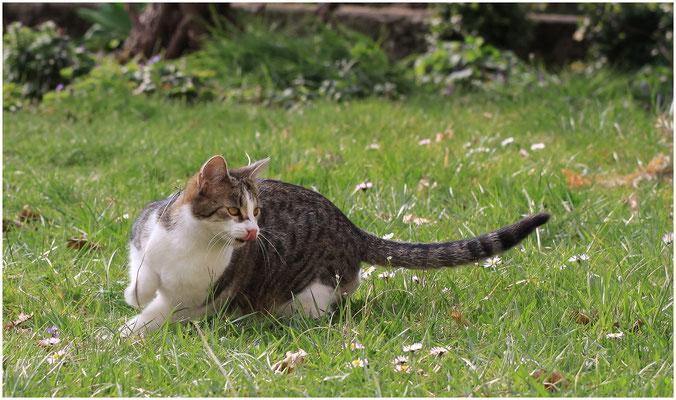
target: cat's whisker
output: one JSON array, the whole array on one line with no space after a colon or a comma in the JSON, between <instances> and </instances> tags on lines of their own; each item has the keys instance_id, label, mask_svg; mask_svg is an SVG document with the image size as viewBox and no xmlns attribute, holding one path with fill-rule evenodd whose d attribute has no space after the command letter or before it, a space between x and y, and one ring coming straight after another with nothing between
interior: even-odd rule
<instances>
[{"instance_id":1,"label":"cat's whisker","mask_svg":"<svg viewBox=\"0 0 676 400\"><path fill-rule=\"evenodd\" d=\"M285 263L285 261L272 242L267 238L259 231L259 236L263 239L267 241L277 254L281 262Z\"/></svg>"}]
</instances>

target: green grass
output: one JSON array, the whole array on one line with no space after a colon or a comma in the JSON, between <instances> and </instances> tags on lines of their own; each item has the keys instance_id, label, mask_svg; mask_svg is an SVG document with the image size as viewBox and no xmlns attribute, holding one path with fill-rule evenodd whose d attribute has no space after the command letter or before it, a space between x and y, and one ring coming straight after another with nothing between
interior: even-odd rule
<instances>
[{"instance_id":1,"label":"green grass","mask_svg":"<svg viewBox=\"0 0 676 400\"><path fill-rule=\"evenodd\" d=\"M4 396L228 396L223 375L210 358L194 326L173 324L141 341L109 338L135 310L125 304L127 239L133 219L147 202L169 195L214 154L224 154L231 167L246 163L245 151L254 158L272 157L268 176L313 188L332 200L356 223L369 231L407 241L454 240L486 232L543 209L551 210L552 220L521 245L503 255L503 264L494 270L471 265L454 269L416 272L398 271L393 279L378 279L379 268L336 314L315 320L299 316L279 321L261 316L203 319L198 321L239 396L459 396L488 394L494 396L673 396L673 246L662 243L662 235L673 230L673 185L663 179L638 182L637 187L568 186L562 167L593 176L631 173L660 153L671 154L671 143L655 126L657 113L645 111L627 95L623 78L603 76L593 79L571 78L562 86L519 93L466 94L442 98L415 97L399 103L372 99L347 104L315 103L298 114L251 105L210 103L192 106L106 92L49 109L3 114L3 217L12 218L26 205L40 213L45 221L3 234L3 324L9 323L19 312L34 313L33 319L3 333ZM528 376L534 369L559 370L569 385L551 393ZM425 348L411 357L412 369L426 374L395 372L391 363L406 344L421 342ZM269 367L300 347L310 354L292 374L274 374ZM67 240L85 233L103 249L78 251L66 247ZM55 324L63 341L49 350L36 345ZM570 320L573 310L591 316L595 309L599 319L586 326ZM438 359L427 355L431 346L452 346L450 353ZM418 226L401 220L406 213L435 221ZM66 350L63 363L48 364L46 359L59 350ZM346 365L357 358L368 358L368 367L351 369ZM356 183L373 181L373 189L352 194ZM450 128L455 132L452 138L436 144L434 137ZM469 323L466 329L450 315L454 308ZM422 176L438 186L418 191ZM567 262L574 254L588 254L589 261ZM366 349L353 351L343 347L358 341ZM637 199L636 216L626 199L633 195ZM531 144L543 142L545 149L531 152ZM621 339L606 338L607 333L623 331ZM510 136L516 141L502 148L501 141ZM430 146L417 145L423 138L433 138ZM365 146L377 142L381 149L367 150ZM638 318L646 325L631 331ZM527 149L529 157L519 156L518 148Z\"/></svg>"}]
</instances>

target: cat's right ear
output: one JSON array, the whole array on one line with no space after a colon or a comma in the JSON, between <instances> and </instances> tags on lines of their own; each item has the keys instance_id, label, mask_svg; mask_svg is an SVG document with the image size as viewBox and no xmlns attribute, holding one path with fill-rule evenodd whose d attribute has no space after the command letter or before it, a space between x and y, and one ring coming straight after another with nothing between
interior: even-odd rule
<instances>
[{"instance_id":1,"label":"cat's right ear","mask_svg":"<svg viewBox=\"0 0 676 400\"><path fill-rule=\"evenodd\" d=\"M201 188L209 182L218 182L222 180L230 178L228 173L226 161L221 155L217 155L210 158L202 167L199 174L198 181L199 187Z\"/></svg>"}]
</instances>

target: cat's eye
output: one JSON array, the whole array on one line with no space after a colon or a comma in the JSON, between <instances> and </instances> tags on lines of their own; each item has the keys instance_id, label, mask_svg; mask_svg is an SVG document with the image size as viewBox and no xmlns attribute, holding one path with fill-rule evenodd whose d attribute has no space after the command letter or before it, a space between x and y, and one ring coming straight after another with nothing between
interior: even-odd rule
<instances>
[{"instance_id":1,"label":"cat's eye","mask_svg":"<svg viewBox=\"0 0 676 400\"><path fill-rule=\"evenodd\" d=\"M254 217L259 216L257 215L261 212L260 211L259 207L255 207L257 208L254 208L253 213Z\"/></svg>"},{"instance_id":2,"label":"cat's eye","mask_svg":"<svg viewBox=\"0 0 676 400\"><path fill-rule=\"evenodd\" d=\"M238 208L234 207L228 207L228 209L227 210L230 215L235 216L239 215L240 212Z\"/></svg>"}]
</instances>

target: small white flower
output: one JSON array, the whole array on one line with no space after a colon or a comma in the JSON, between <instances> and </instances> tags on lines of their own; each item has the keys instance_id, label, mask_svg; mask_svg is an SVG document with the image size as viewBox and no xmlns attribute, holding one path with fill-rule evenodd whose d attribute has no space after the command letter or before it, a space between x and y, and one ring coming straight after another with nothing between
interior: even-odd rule
<instances>
[{"instance_id":1,"label":"small white flower","mask_svg":"<svg viewBox=\"0 0 676 400\"><path fill-rule=\"evenodd\" d=\"M415 343L411 345L406 345L402 348L404 352L413 352L421 350L423 347L424 346L420 343Z\"/></svg>"},{"instance_id":2,"label":"small white flower","mask_svg":"<svg viewBox=\"0 0 676 400\"><path fill-rule=\"evenodd\" d=\"M426 138L419 141L418 144L419 146L428 145L432 142L430 138Z\"/></svg>"},{"instance_id":3,"label":"small white flower","mask_svg":"<svg viewBox=\"0 0 676 400\"><path fill-rule=\"evenodd\" d=\"M674 232L670 232L672 233L668 233L662 236L662 239L663 243L667 245L672 243L674 240Z\"/></svg>"},{"instance_id":4,"label":"small white flower","mask_svg":"<svg viewBox=\"0 0 676 400\"><path fill-rule=\"evenodd\" d=\"M47 361L49 364L53 364L61 361L66 353L63 349L59 351L54 353L49 356L48 355Z\"/></svg>"},{"instance_id":5,"label":"small white flower","mask_svg":"<svg viewBox=\"0 0 676 400\"><path fill-rule=\"evenodd\" d=\"M353 351L356 350L365 349L365 347L361 344L357 342L355 343L350 343L349 345L345 345L346 348L348 348Z\"/></svg>"},{"instance_id":6,"label":"small white flower","mask_svg":"<svg viewBox=\"0 0 676 400\"><path fill-rule=\"evenodd\" d=\"M394 370L397 372L403 372L410 373L410 369L408 365L406 364L398 364L394 366Z\"/></svg>"},{"instance_id":7,"label":"small white flower","mask_svg":"<svg viewBox=\"0 0 676 400\"><path fill-rule=\"evenodd\" d=\"M361 276L364 279L368 279L371 275L376 269L376 267L375 266L371 266L362 271Z\"/></svg>"},{"instance_id":8,"label":"small white flower","mask_svg":"<svg viewBox=\"0 0 676 400\"><path fill-rule=\"evenodd\" d=\"M433 355L439 356L443 355L449 352L450 350L450 348L442 346L438 346L430 349L430 355L435 356Z\"/></svg>"},{"instance_id":9,"label":"small white flower","mask_svg":"<svg viewBox=\"0 0 676 400\"><path fill-rule=\"evenodd\" d=\"M409 357L407 356L403 355L401 356L397 356L392 362L393 364L398 365L408 364L409 362Z\"/></svg>"},{"instance_id":10,"label":"small white flower","mask_svg":"<svg viewBox=\"0 0 676 400\"><path fill-rule=\"evenodd\" d=\"M577 262L578 258L577 255L575 255L571 256L568 260L568 262Z\"/></svg>"},{"instance_id":11,"label":"small white flower","mask_svg":"<svg viewBox=\"0 0 676 400\"><path fill-rule=\"evenodd\" d=\"M520 155L525 158L529 156L529 153L524 149L520 149L519 152Z\"/></svg>"},{"instance_id":12,"label":"small white flower","mask_svg":"<svg viewBox=\"0 0 676 400\"><path fill-rule=\"evenodd\" d=\"M383 235L382 239L388 240L392 239L394 237L394 233L390 233Z\"/></svg>"},{"instance_id":13,"label":"small white flower","mask_svg":"<svg viewBox=\"0 0 676 400\"><path fill-rule=\"evenodd\" d=\"M543 143L534 143L536 144L532 144L530 148L532 151L541 150L545 148L545 144Z\"/></svg>"},{"instance_id":14,"label":"small white flower","mask_svg":"<svg viewBox=\"0 0 676 400\"><path fill-rule=\"evenodd\" d=\"M448 287L445 287L442 289L442 293L447 294L451 291L450 290Z\"/></svg>"},{"instance_id":15,"label":"small white flower","mask_svg":"<svg viewBox=\"0 0 676 400\"><path fill-rule=\"evenodd\" d=\"M616 333L608 333L606 336L606 338L618 339L622 337L623 337L623 333L624 332L620 331Z\"/></svg>"},{"instance_id":16,"label":"small white flower","mask_svg":"<svg viewBox=\"0 0 676 400\"><path fill-rule=\"evenodd\" d=\"M416 276L414 275L415 276L411 276L413 277L411 278L413 282L417 283L421 280Z\"/></svg>"},{"instance_id":17,"label":"small white flower","mask_svg":"<svg viewBox=\"0 0 676 400\"><path fill-rule=\"evenodd\" d=\"M395 276L395 272L386 272L378 274L378 278L385 278L383 279L394 278Z\"/></svg>"},{"instance_id":18,"label":"small white flower","mask_svg":"<svg viewBox=\"0 0 676 400\"><path fill-rule=\"evenodd\" d=\"M510 138L505 139L502 141L501 142L501 146L504 147L509 144L514 142L514 138L512 137L508 137Z\"/></svg>"},{"instance_id":19,"label":"small white flower","mask_svg":"<svg viewBox=\"0 0 676 400\"><path fill-rule=\"evenodd\" d=\"M368 364L368 360L366 359L356 359L347 364L349 365L348 366L352 368L363 368Z\"/></svg>"},{"instance_id":20,"label":"small white flower","mask_svg":"<svg viewBox=\"0 0 676 400\"><path fill-rule=\"evenodd\" d=\"M590 260L590 257L586 254L582 254L580 255L579 256L579 260L586 261Z\"/></svg>"},{"instance_id":21,"label":"small white flower","mask_svg":"<svg viewBox=\"0 0 676 400\"><path fill-rule=\"evenodd\" d=\"M565 264L561 264L558 268L559 270L563 270L567 268L567 265Z\"/></svg>"},{"instance_id":22,"label":"small white flower","mask_svg":"<svg viewBox=\"0 0 676 400\"><path fill-rule=\"evenodd\" d=\"M367 145L365 148L365 150L376 150L380 149L380 145L376 143L374 143Z\"/></svg>"},{"instance_id":23,"label":"small white flower","mask_svg":"<svg viewBox=\"0 0 676 400\"><path fill-rule=\"evenodd\" d=\"M502 260L500 257L496 256L492 258L489 258L484 262L483 267L486 268L495 268L500 265L502 264Z\"/></svg>"},{"instance_id":24,"label":"small white flower","mask_svg":"<svg viewBox=\"0 0 676 400\"><path fill-rule=\"evenodd\" d=\"M363 182L356 185L355 186L355 190L354 188L353 194L360 190L365 191L373 187L373 183L371 182Z\"/></svg>"},{"instance_id":25,"label":"small white flower","mask_svg":"<svg viewBox=\"0 0 676 400\"><path fill-rule=\"evenodd\" d=\"M575 255L571 256L568 260L568 262L575 262L586 261L590 260L590 257L588 255L584 254L578 254L580 255Z\"/></svg>"}]
</instances>

